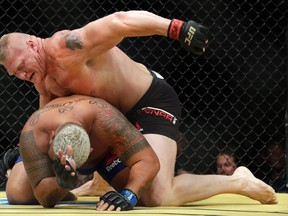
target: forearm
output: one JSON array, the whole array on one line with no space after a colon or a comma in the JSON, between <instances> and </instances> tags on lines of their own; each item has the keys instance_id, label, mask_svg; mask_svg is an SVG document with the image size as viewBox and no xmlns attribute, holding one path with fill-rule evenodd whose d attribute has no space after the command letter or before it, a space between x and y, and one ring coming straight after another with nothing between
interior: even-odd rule
<instances>
[{"instance_id":1,"label":"forearm","mask_svg":"<svg viewBox=\"0 0 288 216\"><path fill-rule=\"evenodd\" d=\"M126 185L125 188L130 190L137 195L138 199L142 196L143 192L149 188L153 180L157 173L154 170L148 169L148 167L139 166L137 169L137 166L130 170L130 172L129 177Z\"/></svg>"},{"instance_id":2,"label":"forearm","mask_svg":"<svg viewBox=\"0 0 288 216\"><path fill-rule=\"evenodd\" d=\"M147 163L139 162L133 166L130 170L129 178L125 187L133 192L137 195L138 199L140 198L143 192L149 188L153 180L157 174L160 168L160 167L157 162L155 163Z\"/></svg>"},{"instance_id":3,"label":"forearm","mask_svg":"<svg viewBox=\"0 0 288 216\"><path fill-rule=\"evenodd\" d=\"M171 20L167 19L146 11L129 11L125 12L116 12L112 14L91 22L82 28L86 34L87 42L85 43L107 43L108 40L111 43L118 44L123 38L128 37L132 37L149 36L156 35L167 36L169 24L170 24ZM95 40L95 42L90 38L95 35L99 36Z\"/></svg>"},{"instance_id":4,"label":"forearm","mask_svg":"<svg viewBox=\"0 0 288 216\"><path fill-rule=\"evenodd\" d=\"M96 210L107 210L108 208L112 210L132 210L137 203L142 194L150 185L160 168L159 164L150 164L149 162L147 167L143 162L139 162L133 165L130 169L130 171L127 184L125 186L120 192L110 191L106 193L100 197L100 202L96 206Z\"/></svg>"},{"instance_id":5,"label":"forearm","mask_svg":"<svg viewBox=\"0 0 288 216\"><path fill-rule=\"evenodd\" d=\"M156 35L165 36L179 41L186 50L194 54L200 55L204 52L208 45L208 28L192 20L184 21L176 19L171 20L145 11L130 11L128 12L120 12L115 15L119 20L120 24L115 26L120 26L118 33L120 36L123 31L123 37L143 36L147 36Z\"/></svg>"},{"instance_id":6,"label":"forearm","mask_svg":"<svg viewBox=\"0 0 288 216\"><path fill-rule=\"evenodd\" d=\"M71 32L70 34L76 34L73 36L81 38L82 43L85 44L85 48L90 51L88 56L100 55L118 44L126 37L136 37L157 35L179 40L187 50L195 54L200 54L205 51L208 41L208 29L205 27L193 21L185 22L177 20L171 20L146 11L128 11L126 12L116 12L112 14L91 22L82 28Z\"/></svg>"},{"instance_id":7,"label":"forearm","mask_svg":"<svg viewBox=\"0 0 288 216\"><path fill-rule=\"evenodd\" d=\"M130 168L130 171L127 183L125 187L130 190L134 193L140 198L144 190L146 190L150 185L160 169L160 164L159 160L157 156L147 141L141 133L138 138L139 139L135 139L135 144L122 153L119 158L124 163ZM137 137L134 134L133 137Z\"/></svg>"},{"instance_id":8,"label":"forearm","mask_svg":"<svg viewBox=\"0 0 288 216\"><path fill-rule=\"evenodd\" d=\"M125 12L118 12L114 14L115 19L114 19L119 27L119 34L124 34L123 37L146 36L156 35L167 36L168 28L171 21L171 20L146 11L129 11Z\"/></svg>"}]
</instances>

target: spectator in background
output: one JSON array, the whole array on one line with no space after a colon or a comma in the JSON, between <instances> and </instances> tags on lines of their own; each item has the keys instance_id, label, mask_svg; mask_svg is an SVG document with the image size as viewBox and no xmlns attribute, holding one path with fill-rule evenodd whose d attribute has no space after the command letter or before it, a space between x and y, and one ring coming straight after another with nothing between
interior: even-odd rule
<instances>
[{"instance_id":1,"label":"spectator in background","mask_svg":"<svg viewBox=\"0 0 288 216\"><path fill-rule=\"evenodd\" d=\"M276 142L270 142L267 146L266 152L267 154L265 160L266 158L267 169L268 167L267 179L266 181L269 185L273 187L276 192L288 192L288 189L286 185L285 162L285 153L284 146L283 144L279 144Z\"/></svg>"},{"instance_id":2,"label":"spectator in background","mask_svg":"<svg viewBox=\"0 0 288 216\"><path fill-rule=\"evenodd\" d=\"M232 175L239 165L238 162L238 157L228 149L225 149L217 155L216 159L216 163L217 167L216 174L222 175L226 175L228 176ZM177 143L178 145L178 153L177 155L181 154L186 147L187 147L188 143L185 137L186 136L181 135L180 138ZM183 168L178 167L180 168L176 169L176 175L191 173L193 173L192 171L183 169Z\"/></svg>"},{"instance_id":3,"label":"spectator in background","mask_svg":"<svg viewBox=\"0 0 288 216\"><path fill-rule=\"evenodd\" d=\"M238 158L232 152L228 150L225 150L221 152L221 153L217 155L216 159L217 169L217 174L222 175L232 175L236 169L237 167L238 162Z\"/></svg>"}]
</instances>

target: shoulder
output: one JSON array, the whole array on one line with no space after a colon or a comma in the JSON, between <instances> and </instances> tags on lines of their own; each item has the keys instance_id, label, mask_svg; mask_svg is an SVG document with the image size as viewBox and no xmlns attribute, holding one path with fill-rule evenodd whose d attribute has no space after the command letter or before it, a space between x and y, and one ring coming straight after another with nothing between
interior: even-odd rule
<instances>
[{"instance_id":1,"label":"shoulder","mask_svg":"<svg viewBox=\"0 0 288 216\"><path fill-rule=\"evenodd\" d=\"M52 37L51 37L47 40L52 43L62 44L66 46L70 44L68 43L73 43L73 44L77 42L79 43L81 42L80 37L80 30L78 29L74 29L76 30L65 30L59 31L53 34ZM74 49L69 48L72 50Z\"/></svg>"},{"instance_id":2,"label":"shoulder","mask_svg":"<svg viewBox=\"0 0 288 216\"><path fill-rule=\"evenodd\" d=\"M48 39L53 41L56 40L61 40L66 38L71 32L70 30L60 30L62 31L58 31L53 34L52 37L51 37Z\"/></svg>"},{"instance_id":3,"label":"shoulder","mask_svg":"<svg viewBox=\"0 0 288 216\"><path fill-rule=\"evenodd\" d=\"M44 128L46 117L43 117L42 114L42 109L38 109L40 110L35 111L29 118L24 126L22 130L22 132L33 130L34 131L42 131Z\"/></svg>"},{"instance_id":4,"label":"shoulder","mask_svg":"<svg viewBox=\"0 0 288 216\"><path fill-rule=\"evenodd\" d=\"M51 37L45 39L45 49L49 54L49 51L52 55L54 50L59 50L61 48L65 48L66 40L67 36L72 32L69 30L61 30L63 31L58 31L54 33Z\"/></svg>"},{"instance_id":5,"label":"shoulder","mask_svg":"<svg viewBox=\"0 0 288 216\"><path fill-rule=\"evenodd\" d=\"M49 137L48 132L46 129L45 121L43 121L42 115L40 118L41 112L40 114L39 110L32 114L24 126L21 132L20 139L21 146L22 145L26 145L24 144L30 145L28 144L32 142L36 145L42 145L42 141L45 140L44 145L47 141L48 140L49 142Z\"/></svg>"}]
</instances>

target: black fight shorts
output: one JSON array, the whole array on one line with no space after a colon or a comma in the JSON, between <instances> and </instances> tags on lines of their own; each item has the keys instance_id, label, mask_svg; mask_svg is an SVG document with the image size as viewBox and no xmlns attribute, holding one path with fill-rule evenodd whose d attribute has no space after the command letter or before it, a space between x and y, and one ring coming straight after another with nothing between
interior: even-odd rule
<instances>
[{"instance_id":1,"label":"black fight shorts","mask_svg":"<svg viewBox=\"0 0 288 216\"><path fill-rule=\"evenodd\" d=\"M126 113L126 116L131 123L143 134L158 134L166 136L176 141L179 136L179 121L181 117L181 111L180 102L176 93L172 87L162 78L159 78L158 74L151 72L153 79L150 87L146 93L128 113Z\"/></svg>"},{"instance_id":2,"label":"black fight shorts","mask_svg":"<svg viewBox=\"0 0 288 216\"><path fill-rule=\"evenodd\" d=\"M179 120L181 116L181 112L180 103L178 97L176 93L170 85L161 77L157 77L155 73L151 72L153 79L150 87L146 93L128 113L126 113L126 116L131 123L143 134L158 134L166 136L176 141L179 136L178 127L179 129ZM86 175L90 174L96 171L109 183L113 180L114 176L126 167L124 163L119 159L115 152L111 151L104 158L101 162L94 167L89 169L76 169L80 173Z\"/></svg>"}]
</instances>

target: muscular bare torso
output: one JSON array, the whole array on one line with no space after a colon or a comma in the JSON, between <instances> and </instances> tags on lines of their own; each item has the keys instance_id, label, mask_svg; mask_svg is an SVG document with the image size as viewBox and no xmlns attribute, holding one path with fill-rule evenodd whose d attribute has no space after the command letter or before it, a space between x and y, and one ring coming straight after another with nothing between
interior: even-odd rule
<instances>
[{"instance_id":1,"label":"muscular bare torso","mask_svg":"<svg viewBox=\"0 0 288 216\"><path fill-rule=\"evenodd\" d=\"M57 44L46 49L46 53L49 57L47 73L45 80L45 84L46 90L59 97L71 94L79 94L93 96L105 99L108 102L124 113L130 110L145 93L151 84L152 77L145 66L132 60L117 47L112 48L105 52L98 55L86 57L90 51L83 46L83 50L69 50L63 43L65 32L56 33L52 38L46 40L46 47L51 44Z\"/></svg>"}]
</instances>

